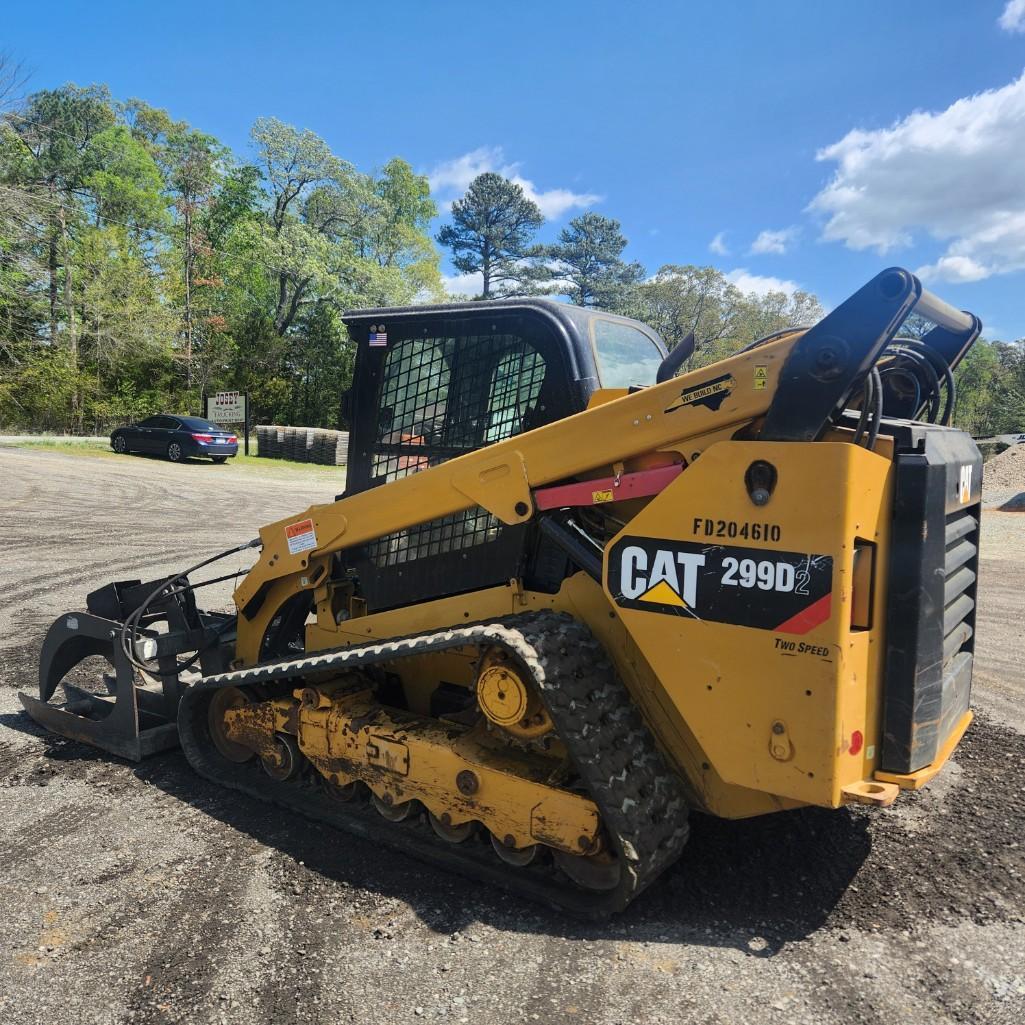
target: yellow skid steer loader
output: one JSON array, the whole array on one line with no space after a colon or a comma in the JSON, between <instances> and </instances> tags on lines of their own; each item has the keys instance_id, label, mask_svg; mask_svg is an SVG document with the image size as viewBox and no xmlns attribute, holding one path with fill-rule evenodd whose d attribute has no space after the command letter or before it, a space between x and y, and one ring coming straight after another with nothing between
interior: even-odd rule
<instances>
[{"instance_id":1,"label":"yellow skid steer loader","mask_svg":"<svg viewBox=\"0 0 1025 1025\"><path fill-rule=\"evenodd\" d=\"M49 729L134 760L180 743L195 771L219 783L534 898L596 916L620 910L676 859L687 839L689 810L736 819L808 805L889 804L902 788L919 788L939 770L969 724L982 462L972 439L949 426L955 397L952 372L978 336L981 323L932 296L908 271L889 268L811 327L783 331L713 365L675 376L694 348L692 340L667 353L655 331L627 318L537 299L357 311L345 319L359 353L346 414L352 425L346 492L259 530L259 537L162 581L116 581L88 595L87 611L61 615L43 643L39 698L21 696L28 713ZM251 545L261 556L235 591L236 615L203 612L192 576L206 565ZM64 704L52 703L58 685L85 657L105 655L114 670L102 688L64 682ZM934 326L914 339L899 334L912 313Z\"/></svg>"}]
</instances>

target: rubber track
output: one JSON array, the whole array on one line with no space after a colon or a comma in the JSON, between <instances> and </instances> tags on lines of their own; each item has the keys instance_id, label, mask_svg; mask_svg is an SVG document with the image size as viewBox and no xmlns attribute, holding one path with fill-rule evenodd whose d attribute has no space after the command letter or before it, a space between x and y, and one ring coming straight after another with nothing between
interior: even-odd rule
<instances>
[{"instance_id":1,"label":"rubber track","mask_svg":"<svg viewBox=\"0 0 1025 1025\"><path fill-rule=\"evenodd\" d=\"M435 864L498 885L512 892L590 917L603 917L621 910L678 857L688 837L688 810L678 779L669 768L600 644L585 626L562 612L529 614L262 665L205 678L187 691L178 710L182 749L197 772L215 782L327 822ZM517 869L501 863L486 843L449 844L436 838L422 815L411 823L388 823L368 806L338 803L310 780L282 783L267 778L256 761L240 765L222 759L210 743L206 712L212 691L220 687L258 684L332 670L351 669L466 645L500 645L519 659L533 676L578 773L599 811L623 870L617 889L598 894L570 884L552 865Z\"/></svg>"}]
</instances>

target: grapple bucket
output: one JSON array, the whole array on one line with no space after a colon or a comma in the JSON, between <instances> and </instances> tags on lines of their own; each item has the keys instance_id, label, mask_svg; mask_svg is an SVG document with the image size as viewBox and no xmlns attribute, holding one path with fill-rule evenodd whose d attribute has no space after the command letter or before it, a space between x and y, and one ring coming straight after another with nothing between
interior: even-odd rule
<instances>
[{"instance_id":1,"label":"grapple bucket","mask_svg":"<svg viewBox=\"0 0 1025 1025\"><path fill-rule=\"evenodd\" d=\"M136 633L136 652L155 665L153 674L138 671L123 651L120 639L125 617L137 606L140 594L152 590L153 585L132 581L110 584L88 596L89 612L70 612L59 617L48 630L41 653L38 698L24 693L18 695L28 715L49 731L135 761L178 746L177 710L183 688L189 685L178 670L178 657L189 652L203 651L202 664L205 672L223 668L223 654L218 645L234 617L197 611L189 593L186 602L175 600L156 604L154 613ZM82 663L97 656L105 660L109 671L89 675ZM51 703L60 684L65 700L60 704ZM167 629L154 629L164 623Z\"/></svg>"},{"instance_id":2,"label":"grapple bucket","mask_svg":"<svg viewBox=\"0 0 1025 1025\"><path fill-rule=\"evenodd\" d=\"M38 699L22 692L19 697L27 713L47 730L94 746L128 759L136 760L178 746L176 716L180 685L176 676L159 683L151 678L137 682L135 670L118 644L122 624L87 613L72 613L61 616L49 629L42 650ZM104 674L96 681L106 691L94 690L66 681L65 677L91 656L101 656L110 666L114 675ZM58 685L62 684L65 699L62 705L50 704Z\"/></svg>"}]
</instances>

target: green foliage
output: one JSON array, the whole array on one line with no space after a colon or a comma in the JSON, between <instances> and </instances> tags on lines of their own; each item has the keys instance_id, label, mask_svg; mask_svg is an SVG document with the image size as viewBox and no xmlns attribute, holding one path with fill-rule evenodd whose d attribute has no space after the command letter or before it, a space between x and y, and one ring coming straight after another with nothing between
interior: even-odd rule
<instances>
[{"instance_id":1,"label":"green foliage","mask_svg":"<svg viewBox=\"0 0 1025 1025\"><path fill-rule=\"evenodd\" d=\"M969 352L955 372L957 396L953 420L956 426L978 437L989 437L999 434L1021 432L1025 423L1025 343L990 342L980 339Z\"/></svg>"},{"instance_id":2,"label":"green foliage","mask_svg":"<svg viewBox=\"0 0 1025 1025\"><path fill-rule=\"evenodd\" d=\"M259 419L315 425L337 424L341 394L351 380L353 352L339 315L347 307L442 299L438 255L427 231L436 211L426 179L397 157L375 174L360 173L317 136L272 118L257 120L252 132L258 162L241 164L219 141L141 100L113 101L105 87L68 86L31 95L22 109L0 118L0 370L0 427L93 430L162 409L198 412L202 392L226 388L249 389Z\"/></svg>"},{"instance_id":3,"label":"green foliage","mask_svg":"<svg viewBox=\"0 0 1025 1025\"><path fill-rule=\"evenodd\" d=\"M86 172L82 180L82 186L93 194L94 214L97 221L130 222L142 228L161 227L171 223L162 191L164 184L160 171L147 149L131 135L126 126L118 124L105 129L92 138L83 153L83 168Z\"/></svg>"},{"instance_id":4,"label":"green foliage","mask_svg":"<svg viewBox=\"0 0 1025 1025\"><path fill-rule=\"evenodd\" d=\"M452 204L452 224L443 226L437 236L438 243L452 250L454 267L463 273L481 273L483 278L482 300L523 292L529 243L544 221L540 208L525 195L521 186L491 171L478 176L470 183L466 195Z\"/></svg>"},{"instance_id":5,"label":"green foliage","mask_svg":"<svg viewBox=\"0 0 1025 1025\"><path fill-rule=\"evenodd\" d=\"M572 303L583 306L597 306L610 311L618 311L628 302L631 288L640 282L644 275L643 267L637 262L627 263L621 257L627 243L618 221L590 212L573 219L560 233L556 244L536 247L531 254L546 264L547 277L555 282L547 290L552 293L566 295Z\"/></svg>"},{"instance_id":6,"label":"green foliage","mask_svg":"<svg viewBox=\"0 0 1025 1025\"><path fill-rule=\"evenodd\" d=\"M684 365L691 370L734 354L750 342L789 327L811 325L825 315L816 297L804 292L793 293L771 292L763 295L744 293L715 268L689 265L664 265L651 280L636 287L624 305L629 314L654 326L672 349L693 331L696 344L695 355Z\"/></svg>"}]
</instances>

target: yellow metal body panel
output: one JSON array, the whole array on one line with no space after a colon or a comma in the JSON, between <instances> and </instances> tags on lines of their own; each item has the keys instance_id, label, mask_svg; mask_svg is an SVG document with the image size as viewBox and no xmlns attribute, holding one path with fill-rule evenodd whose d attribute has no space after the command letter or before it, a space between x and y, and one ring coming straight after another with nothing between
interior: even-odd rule
<instances>
[{"instance_id":1,"label":"yellow metal body panel","mask_svg":"<svg viewBox=\"0 0 1025 1025\"><path fill-rule=\"evenodd\" d=\"M871 777L877 765L882 641L880 614L871 629L851 630L853 553L855 538L875 543L877 560L887 557L892 462L851 444L822 442L808 445L734 442L711 447L628 524L623 534L718 545L732 542L707 536L705 521L743 524L753 520L779 527L778 541L735 540L747 549L786 550L833 558L831 609L828 619L800 635L702 619L700 606L673 616L631 608L618 608L626 627L708 759L726 783L756 789L804 803L839 806L843 786ZM775 465L779 479L768 505L755 508L744 486L744 471L757 458ZM884 573L875 573L873 607L884 608Z\"/></svg>"}]
</instances>

